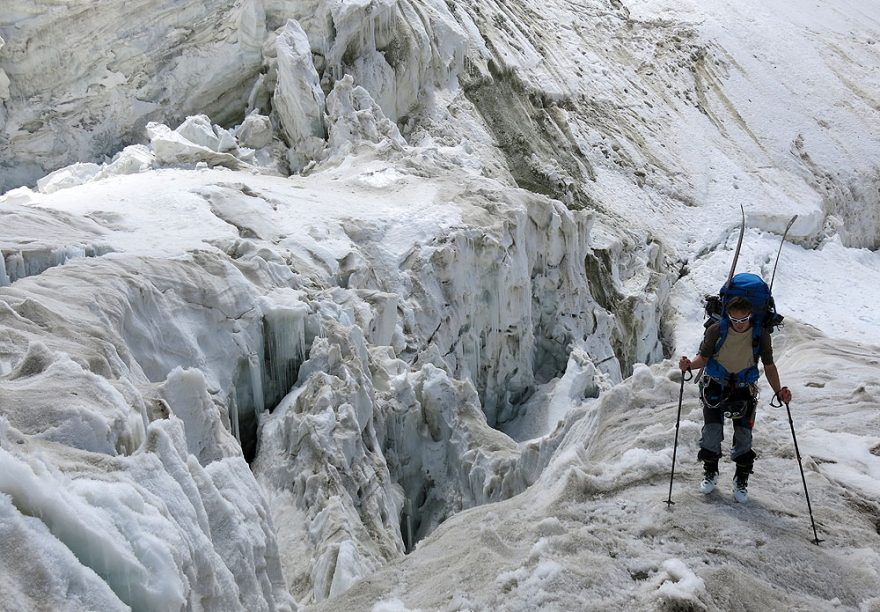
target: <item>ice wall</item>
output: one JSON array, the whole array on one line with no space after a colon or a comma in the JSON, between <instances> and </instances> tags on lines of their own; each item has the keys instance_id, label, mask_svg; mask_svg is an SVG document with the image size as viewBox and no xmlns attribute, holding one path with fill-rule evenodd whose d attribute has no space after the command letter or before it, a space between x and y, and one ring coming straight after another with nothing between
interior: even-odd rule
<instances>
[{"instance_id":1,"label":"ice wall","mask_svg":"<svg viewBox=\"0 0 880 612\"><path fill-rule=\"evenodd\" d=\"M241 458L214 462L204 468L187 459L182 423L174 419L151 424L146 442L134 455L114 458L58 446L35 452L31 445L38 444L0 420L0 461L3 465L0 487L3 491L4 541L18 543L18 558L5 558L4 605L21 609L74 607L80 609L175 609L194 605L222 608L272 609L290 607L278 564L273 532L265 502L248 490L249 472ZM108 469L115 477L108 482Z\"/></svg>"},{"instance_id":2,"label":"ice wall","mask_svg":"<svg viewBox=\"0 0 880 612\"><path fill-rule=\"evenodd\" d=\"M320 86L320 78L314 66L308 39L299 24L294 20L289 20L276 40L278 70L278 80L272 100L274 108L287 139L293 150L298 152L293 164L297 170L305 166L306 161L318 157L326 135L324 120L325 95Z\"/></svg>"},{"instance_id":3,"label":"ice wall","mask_svg":"<svg viewBox=\"0 0 880 612\"><path fill-rule=\"evenodd\" d=\"M134 5L97 7L81 0L58 7L51 3L13 0L0 19L0 146L9 152L2 161L0 192L34 181L50 171L74 162L98 162L127 145L145 142L144 128L151 122L177 125L189 115L207 114L213 122L230 127L255 110L275 117L291 150L289 162L294 173L323 156L325 96L346 74L367 91L391 121L405 120L423 102L430 91L450 85L463 63L467 39L444 2L412 3L383 0L372 2L280 2L215 0L206 4L180 6L166 0L152 0ZM235 163L217 154L215 163Z\"/></svg>"},{"instance_id":4,"label":"ice wall","mask_svg":"<svg viewBox=\"0 0 880 612\"><path fill-rule=\"evenodd\" d=\"M779 204L778 226L794 212L823 218L797 239L814 244L820 234L839 234L845 245L876 248L879 233L875 211L877 178L875 141L859 135L876 132L871 71L877 59L869 28L847 39L848 23L842 15L828 14L827 29L812 31L795 20L785 25L784 45L767 20L755 23L735 7L727 20L703 6L704 18L668 17L661 6L586 0L580 4L548 7L530 0L514 11L499 3L377 0L339 2L271 0L219 1L183 8L158 0L125 7L93 7L84 1L55 5L13 1L0 22L0 144L4 149L0 191L35 181L46 172L75 161L96 163L130 143L147 141L144 128L151 120L174 126L191 114L203 113L228 129L255 110L283 127L285 148L263 156L280 173L298 172L329 156L325 120L327 96L347 74L410 142L460 143L461 131L442 117L450 109L469 135L485 130L491 142L473 142L487 171L577 208L609 211L608 198L641 199L657 218L668 207L695 205L737 210L736 190L749 191L748 199ZM208 163L235 166L242 156L219 153ZM790 95L793 101L783 114L771 102ZM731 60L752 43L759 49L741 61ZM608 183L608 173L625 178L627 185ZM793 68L782 76L770 68L785 64ZM817 78L832 84L827 88L810 88ZM468 102L454 99L460 84ZM863 96L855 81L870 84Z\"/></svg>"},{"instance_id":5,"label":"ice wall","mask_svg":"<svg viewBox=\"0 0 880 612\"><path fill-rule=\"evenodd\" d=\"M330 84L348 74L368 91L389 118L396 122L404 118L422 102L424 94L434 88L446 87L462 67L469 38L456 19L449 5L433 0L415 3L395 0L375 0L338 2L266 0L264 4L269 29L283 28L288 19L295 19L307 36L318 75Z\"/></svg>"},{"instance_id":6,"label":"ice wall","mask_svg":"<svg viewBox=\"0 0 880 612\"><path fill-rule=\"evenodd\" d=\"M68 260L81 257L95 257L107 253L110 249L103 241L101 228L91 220L79 218L64 213L44 214L13 202L18 201L23 203L31 201L31 196L21 193L18 198L13 198L4 205L4 221L6 233L0 239L0 286L5 286L19 279L39 274L50 268L64 264ZM44 226L43 235L26 242L19 240L20 232L26 233L35 222Z\"/></svg>"},{"instance_id":7,"label":"ice wall","mask_svg":"<svg viewBox=\"0 0 880 612\"><path fill-rule=\"evenodd\" d=\"M22 577L9 583L11 601L24 610L37 607L91 606L100 597L102 608L173 609L190 606L259 609L289 609L292 605L283 577L269 507L246 462L231 417L252 423L250 447L254 444L256 404L252 387L240 406L233 402L235 355L244 353L235 340L246 335L243 345L254 350L260 345L261 314L255 313L256 295L231 262L202 254L185 261L145 260L129 257L80 259L16 281L2 293L0 353L4 374L0 380L0 456L5 507L11 538L27 542L31 554L3 557L7 574ZM41 567L40 589L33 589L33 566ZM59 282L71 287L60 300L56 288Z\"/></svg>"},{"instance_id":8,"label":"ice wall","mask_svg":"<svg viewBox=\"0 0 880 612\"><path fill-rule=\"evenodd\" d=\"M567 371L584 371L581 395L601 380L620 381L623 363L663 357L658 331L663 270L654 270L657 247L628 241L609 245L605 259L610 267L589 279L585 262L591 255L590 216L570 213L563 205L520 192L507 192L506 198L477 188L458 196L469 223L411 248L397 269L387 267L366 223L342 260L362 262L331 294L303 291L300 298L311 306L306 322L309 351L292 392L261 422L254 470L266 490L272 490L275 515L297 519L276 521L281 540L301 542L282 559L297 601L320 601L344 591L355 581L408 551L447 518L466 508L508 498L535 481L558 443L559 436L522 447L492 427L521 417L522 404L539 385ZM630 301L637 316L613 316L591 296L599 289ZM568 352L579 346L580 362L569 366ZM653 343L616 342L617 338L651 338Z\"/></svg>"},{"instance_id":9,"label":"ice wall","mask_svg":"<svg viewBox=\"0 0 880 612\"><path fill-rule=\"evenodd\" d=\"M0 18L0 84L0 146L5 152L0 175L0 192L35 180L49 171L77 161L99 161L130 143L142 141L146 122L156 120L177 124L190 114L206 113L220 124L242 119L245 114L249 90L261 67L265 23L260 0L233 2L221 0L195 4L156 0L131 4L119 3L97 5L87 1L58 3L26 0L10 0Z\"/></svg>"},{"instance_id":10,"label":"ice wall","mask_svg":"<svg viewBox=\"0 0 880 612\"><path fill-rule=\"evenodd\" d=\"M401 219L346 199L334 216L302 219L318 193L332 202L359 185L378 203L407 184L402 173L374 155L409 157L401 142L352 133L363 170L321 170L295 190L288 179L207 167L220 136L209 122L193 119L175 132L187 149L179 165L148 191L136 186L160 164L151 145L139 159L152 160L140 172L90 177L47 193L19 190L8 198L21 204L0 206L0 216L20 223L3 248L17 249L35 236L79 241L96 234L110 247L108 255L75 259L13 281L0 291L0 382L9 401L0 403L10 434L61 445L60 453L85 452L115 458L147 452L154 430L174 428L175 452L193 470L242 465L238 486L247 499L215 506L216 521L242 522L235 512L247 513L253 555L244 561L264 569L270 585L280 577L298 602L320 601L345 591L353 582L406 553L447 518L464 509L513 496L535 481L552 453L556 439L521 446L496 428L521 418L525 400L543 384L573 368L585 372L584 388L602 379L619 381L629 362L642 358L615 337L655 337L651 359L660 355L656 334L662 287L655 246L632 239L612 241L588 213L573 213L560 203L478 177L462 182L456 172L428 162L435 185L396 196ZM373 127L381 113L364 93L340 83L340 95L347 96L333 124ZM643 318L614 317L595 297L600 291L633 301L648 314ZM178 562L198 565L191 550L165 539L156 545ZM78 195L122 186L128 202ZM428 206L427 219L442 210L439 224L405 216L413 206ZM248 572L233 571L238 596L253 592ZM135 566L125 575L147 593L152 587ZM196 585L174 592L188 602L202 596ZM586 261L604 251L606 268L591 271ZM56 223L58 208L82 222L68 226ZM272 585L260 600L284 604ZM197 227L196 233L169 234L169 227ZM571 347L579 347L580 365L569 365ZM226 543L216 540L215 553L224 559ZM368 122L349 123L362 110ZM208 504L202 489L192 503Z\"/></svg>"},{"instance_id":11,"label":"ice wall","mask_svg":"<svg viewBox=\"0 0 880 612\"><path fill-rule=\"evenodd\" d=\"M348 151L362 135L373 142L380 136L402 141L396 124L404 125L423 109L432 105L434 91L454 87L456 76L462 68L469 40L446 4L432 1L415 4L390 0L365 2L310 3L266 2L267 24L276 31L267 38L265 77L255 83L251 96L251 106L274 117L283 128L290 149L289 158L291 172L299 172L314 162ZM330 125L340 113L357 116L355 125L337 126L335 133ZM369 115L375 117L376 126L367 125Z\"/></svg>"}]
</instances>

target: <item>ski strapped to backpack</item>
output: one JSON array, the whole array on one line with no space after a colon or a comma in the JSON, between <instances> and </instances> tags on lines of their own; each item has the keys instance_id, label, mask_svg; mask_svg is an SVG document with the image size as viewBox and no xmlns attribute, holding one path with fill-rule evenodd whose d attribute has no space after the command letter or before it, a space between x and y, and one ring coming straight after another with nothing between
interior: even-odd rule
<instances>
[{"instance_id":1,"label":"ski strapped to backpack","mask_svg":"<svg viewBox=\"0 0 880 612\"><path fill-rule=\"evenodd\" d=\"M742 220L736 248L728 277L718 296L706 296L705 309L708 319L705 323L706 328L717 322L719 326L719 338L715 347L716 355L727 336L730 323L727 313L727 306L732 298L738 296L747 298L752 304L752 340L754 365L740 372L730 373L713 357L697 377L697 382L701 381L703 372L723 385L731 383L741 387L756 382L759 376L757 363L760 352L761 337L765 328L770 333L783 324L783 316L777 313L772 295L772 287L784 242L789 231L797 218L797 214L793 216L786 226L779 247L769 288L759 276L746 273L734 275L742 243L745 227L745 216L744 209L741 205Z\"/></svg>"},{"instance_id":2,"label":"ski strapped to backpack","mask_svg":"<svg viewBox=\"0 0 880 612\"><path fill-rule=\"evenodd\" d=\"M729 372L712 356L705 368L705 374L723 385L732 384L739 387L755 383L760 378L757 364L764 329L771 333L777 328L782 326L784 317L776 312L775 304L768 285L757 274L741 273L733 276L721 289L718 296L707 296L705 309L708 317L705 328L719 322L719 337L715 347L716 354L724 342L729 331L730 325L727 309L730 300L735 297L744 297L752 303L751 327L754 364L738 372Z\"/></svg>"},{"instance_id":3,"label":"ski strapped to backpack","mask_svg":"<svg viewBox=\"0 0 880 612\"><path fill-rule=\"evenodd\" d=\"M769 288L760 277L749 273L735 274L745 230L745 208L741 206L741 224L736 247L727 280L717 296L707 295L705 299L705 309L708 319L705 323L706 328L715 323L719 323L720 335L713 352L717 353L727 336L730 323L727 313L727 306L731 298L738 296L746 297L752 304L752 338L754 365L738 373L729 373L713 357L694 379L696 383L702 383L704 373L724 385L732 381L737 387L755 383L759 376L757 364L760 351L760 340L765 328L770 334L775 329L782 326L783 316L777 313L772 296L772 287L783 245L790 229L797 218L797 214L791 218L785 228L779 247Z\"/></svg>"},{"instance_id":4,"label":"ski strapped to backpack","mask_svg":"<svg viewBox=\"0 0 880 612\"><path fill-rule=\"evenodd\" d=\"M745 229L745 216L744 207L740 204L741 212L741 224L736 247L730 270L726 281L724 287L729 286L733 279L737 263L743 240ZM705 367L702 367L695 378L695 384L699 384L703 379L703 375ZM707 313L709 307L708 300L713 296L706 296L707 304L706 303ZM711 323L711 319L706 325L707 328Z\"/></svg>"}]
</instances>

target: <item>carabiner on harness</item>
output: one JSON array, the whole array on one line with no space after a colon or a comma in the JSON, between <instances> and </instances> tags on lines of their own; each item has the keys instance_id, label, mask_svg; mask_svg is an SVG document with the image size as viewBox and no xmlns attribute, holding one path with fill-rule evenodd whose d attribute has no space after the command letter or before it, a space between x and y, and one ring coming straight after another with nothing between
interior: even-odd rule
<instances>
[{"instance_id":1,"label":"carabiner on harness","mask_svg":"<svg viewBox=\"0 0 880 612\"><path fill-rule=\"evenodd\" d=\"M723 413L725 417L734 420L742 418L748 411L748 402L741 400L728 402Z\"/></svg>"},{"instance_id":2,"label":"carabiner on harness","mask_svg":"<svg viewBox=\"0 0 880 612\"><path fill-rule=\"evenodd\" d=\"M699 383L700 396L703 403L709 409L717 409L728 400L733 390L728 387L727 394L724 393L725 387L717 380L705 373ZM707 390L710 386L714 386L714 389Z\"/></svg>"},{"instance_id":3,"label":"carabiner on harness","mask_svg":"<svg viewBox=\"0 0 880 612\"><path fill-rule=\"evenodd\" d=\"M724 384L709 375L704 375L700 382L700 393L703 404L708 408L714 410L721 410L724 417L734 420L740 419L748 415L753 404L757 402L757 386L752 384L740 385L734 383ZM749 388L752 403L747 399L731 399L735 392L746 387Z\"/></svg>"}]
</instances>

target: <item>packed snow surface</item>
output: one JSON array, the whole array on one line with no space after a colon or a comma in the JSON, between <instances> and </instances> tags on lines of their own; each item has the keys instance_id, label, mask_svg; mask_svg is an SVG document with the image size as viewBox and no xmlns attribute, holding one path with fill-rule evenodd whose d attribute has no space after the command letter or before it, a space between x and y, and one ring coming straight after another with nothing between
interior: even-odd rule
<instances>
[{"instance_id":1,"label":"packed snow surface","mask_svg":"<svg viewBox=\"0 0 880 612\"><path fill-rule=\"evenodd\" d=\"M3 609L133 610L880 610L880 138L880 7L858 2L486 1L211 2L183 7L165 0L113 6L9 0L0 11L0 354L0 583ZM702 301L728 277L743 205L747 225L737 268L770 279L785 326L774 334L775 361L794 398L789 407L770 407L770 387L761 382L749 503L737 505L729 492L734 465L723 459L718 490L701 496L697 445L703 416L696 385L682 381L677 356L695 354L702 334Z\"/></svg>"}]
</instances>

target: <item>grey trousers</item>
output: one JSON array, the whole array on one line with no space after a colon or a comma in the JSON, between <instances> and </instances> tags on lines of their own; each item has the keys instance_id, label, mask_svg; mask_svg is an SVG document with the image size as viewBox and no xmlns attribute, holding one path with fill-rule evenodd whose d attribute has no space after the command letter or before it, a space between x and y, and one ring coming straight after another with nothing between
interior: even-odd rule
<instances>
[{"instance_id":1,"label":"grey trousers","mask_svg":"<svg viewBox=\"0 0 880 612\"><path fill-rule=\"evenodd\" d=\"M722 457L721 443L724 438L724 427L723 423L715 422L705 422L701 430L700 447L714 454L715 457ZM735 462L740 456L744 455L750 451L752 446L752 430L735 424L734 428L733 441L730 454L730 458Z\"/></svg>"}]
</instances>

